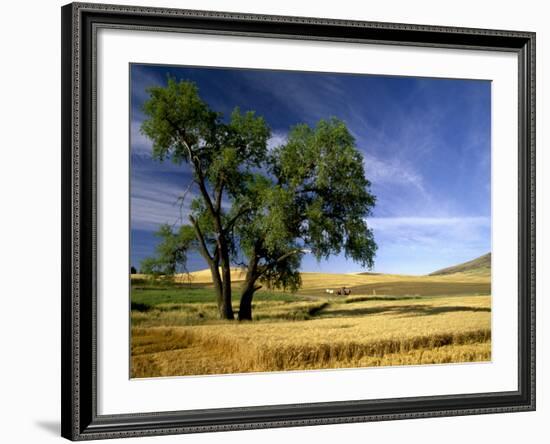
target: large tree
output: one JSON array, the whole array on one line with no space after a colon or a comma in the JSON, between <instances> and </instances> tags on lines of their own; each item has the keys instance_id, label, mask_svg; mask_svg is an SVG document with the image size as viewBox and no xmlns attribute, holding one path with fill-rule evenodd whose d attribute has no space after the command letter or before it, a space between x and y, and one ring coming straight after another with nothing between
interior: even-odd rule
<instances>
[{"instance_id":1,"label":"large tree","mask_svg":"<svg viewBox=\"0 0 550 444\"><path fill-rule=\"evenodd\" d=\"M299 269L304 254L312 254L319 260L340 253L366 267L372 267L376 244L366 221L376 201L370 190L370 183L364 176L363 158L345 124L336 118L321 120L313 128L303 123L290 129L287 142L269 151L267 145L271 132L264 119L251 111L243 113L236 107L227 120L212 110L200 97L195 83L168 78L167 87L153 87L148 90L150 96L143 108L147 117L140 130L153 141L153 158L162 161L169 159L178 164L186 163L192 171L193 184L198 192L190 204L189 221L176 229L166 225L161 227L158 234L161 238L156 257L143 261L143 271L169 275L185 269L188 251L195 248L209 264L221 319L234 319L231 301L231 264L246 266L246 277L241 290L238 316L240 320L251 320L253 295L262 285L295 291L301 284Z\"/></svg>"}]
</instances>

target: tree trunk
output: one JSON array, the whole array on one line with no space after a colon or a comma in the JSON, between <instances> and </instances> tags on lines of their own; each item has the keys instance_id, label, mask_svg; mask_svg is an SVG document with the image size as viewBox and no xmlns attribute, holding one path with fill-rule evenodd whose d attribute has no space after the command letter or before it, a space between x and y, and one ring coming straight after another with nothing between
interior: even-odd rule
<instances>
[{"instance_id":1,"label":"tree trunk","mask_svg":"<svg viewBox=\"0 0 550 444\"><path fill-rule=\"evenodd\" d=\"M221 264L222 272L221 270L222 286L222 297L223 301L222 305L224 310L222 318L225 319L234 319L234 315L232 305L231 271L230 264L229 252L224 238L220 236L218 241L220 250Z\"/></svg>"},{"instance_id":2,"label":"tree trunk","mask_svg":"<svg viewBox=\"0 0 550 444\"><path fill-rule=\"evenodd\" d=\"M212 278L213 283L216 295L216 299L219 313L221 319L234 319L234 316L230 300L228 305L224 296L223 283L217 263L211 263L210 267Z\"/></svg>"},{"instance_id":3,"label":"tree trunk","mask_svg":"<svg viewBox=\"0 0 550 444\"><path fill-rule=\"evenodd\" d=\"M247 288L243 289L243 291L241 295L239 311L238 318L239 321L252 320L252 301L254 293L256 290L255 286L251 288Z\"/></svg>"},{"instance_id":4,"label":"tree trunk","mask_svg":"<svg viewBox=\"0 0 550 444\"><path fill-rule=\"evenodd\" d=\"M240 301L239 312L238 317L239 321L252 320L252 302L253 296L256 291L261 288L261 285L255 285L257 279L256 270L256 264L252 264L247 271L246 279L243 285Z\"/></svg>"},{"instance_id":5,"label":"tree trunk","mask_svg":"<svg viewBox=\"0 0 550 444\"><path fill-rule=\"evenodd\" d=\"M217 235L217 248L220 255L219 261L215 260L216 270L211 266L213 280L218 279L221 290L221 297L218 293L218 306L221 319L234 319L234 315L231 300L231 280L229 250L221 220L221 207L223 192L223 183L220 187L216 199L216 206L215 208L207 188L205 176L201 168L200 162L196 156L192 160L197 176L196 180L209 212L213 218ZM205 257L211 257L197 222L191 215L190 220L193 222ZM218 268L219 262L221 262L222 271L221 278ZM218 284L214 283L215 287ZM191 155L191 150L189 149Z\"/></svg>"},{"instance_id":6,"label":"tree trunk","mask_svg":"<svg viewBox=\"0 0 550 444\"><path fill-rule=\"evenodd\" d=\"M204 236L196 219L190 215L190 220L194 227L197 239L199 242L201 254L209 265L213 283L216 294L217 305L221 319L225 319L234 320L234 315L231 302L231 281L228 249L223 241L218 240L218 251L213 255L211 255L206 244ZM221 252L222 260L223 280L219 269L220 261L219 252Z\"/></svg>"},{"instance_id":7,"label":"tree trunk","mask_svg":"<svg viewBox=\"0 0 550 444\"><path fill-rule=\"evenodd\" d=\"M222 266L222 281L221 285L222 291L222 306L223 312L222 319L234 319L234 315L232 305L232 297L231 280L231 276L229 264L223 263Z\"/></svg>"}]
</instances>

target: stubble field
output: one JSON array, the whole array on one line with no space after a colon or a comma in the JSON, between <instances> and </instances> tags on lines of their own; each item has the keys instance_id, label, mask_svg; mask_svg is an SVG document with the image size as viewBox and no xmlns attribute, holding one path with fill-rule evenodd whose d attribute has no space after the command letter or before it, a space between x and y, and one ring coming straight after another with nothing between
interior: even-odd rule
<instances>
[{"instance_id":1,"label":"stubble field","mask_svg":"<svg viewBox=\"0 0 550 444\"><path fill-rule=\"evenodd\" d=\"M131 376L135 378L295 370L489 361L491 357L491 313L490 274L469 271L435 276L409 276L378 274L336 274L302 273L303 287L295 294L260 290L254 297L252 322L219 321L208 273L198 272L191 274L191 284L186 278L170 285L152 284L142 276L133 276L132 284L131 339ZM328 295L324 289L349 287L353 292L348 296ZM234 270L235 289L238 296L239 270ZM236 296L234 309L238 309Z\"/></svg>"}]
</instances>

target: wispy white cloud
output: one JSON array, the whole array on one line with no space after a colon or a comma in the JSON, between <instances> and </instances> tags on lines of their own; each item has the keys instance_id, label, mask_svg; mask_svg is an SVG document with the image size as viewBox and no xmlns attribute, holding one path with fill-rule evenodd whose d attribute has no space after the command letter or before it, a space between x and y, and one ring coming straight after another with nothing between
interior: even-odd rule
<instances>
[{"instance_id":1,"label":"wispy white cloud","mask_svg":"<svg viewBox=\"0 0 550 444\"><path fill-rule=\"evenodd\" d=\"M188 212L185 207L181 214L179 206L175 203L162 202L151 199L146 199L138 197L131 197L131 205L132 229L151 231L157 231L162 224L179 225L178 221L182 220L182 218L187 218Z\"/></svg>"},{"instance_id":2,"label":"wispy white cloud","mask_svg":"<svg viewBox=\"0 0 550 444\"><path fill-rule=\"evenodd\" d=\"M130 141L132 154L149 158L152 157L152 141L140 131L141 122L135 120L131 122ZM267 143L268 150L271 150L285 143L288 137L288 133L284 132L274 131Z\"/></svg>"},{"instance_id":3,"label":"wispy white cloud","mask_svg":"<svg viewBox=\"0 0 550 444\"><path fill-rule=\"evenodd\" d=\"M490 149L490 133L474 114L468 126L463 122L457 126L456 100L438 99L432 100L434 92L421 81L402 92L378 82L374 88L360 89L356 83L352 89L347 77L307 76L282 77L278 74L269 72L259 75L252 71L241 71L238 75L249 90L243 98L258 97L258 107L273 111L271 123L277 130L267 143L270 150L286 141L288 135L283 130L295 121L313 124L321 118L335 116L345 121L364 157L365 176L372 182L372 191L377 197L374 216L366 222L374 230L379 249L375 264L379 271L426 272L472 258L490 250L491 219L485 216L490 210ZM141 177L132 184L132 216L135 227L155 231L160 223L174 223L183 217L187 222L188 204L181 215L177 199L185 187L185 180L166 179L165 171L156 168L151 160L151 142L138 131L143 114L135 111L131 128L132 152L149 175ZM243 88L216 89L216 84L205 83L208 92L216 91L211 102L214 109L226 110L242 100ZM139 79L139 99L144 100L144 87L165 82L162 76L148 76L145 68ZM183 167L166 163L163 168L175 175Z\"/></svg>"},{"instance_id":4,"label":"wispy white cloud","mask_svg":"<svg viewBox=\"0 0 550 444\"><path fill-rule=\"evenodd\" d=\"M132 81L133 87L132 92L136 99L143 101L149 98L148 88L155 86L159 86L165 83L166 79L159 76L155 73L149 70L147 65L142 66L133 66L131 71L132 75Z\"/></svg>"},{"instance_id":5,"label":"wispy white cloud","mask_svg":"<svg viewBox=\"0 0 550 444\"><path fill-rule=\"evenodd\" d=\"M130 135L131 154L150 158L152 156L152 141L148 137L141 133L140 128L142 122L135 120L131 122Z\"/></svg>"},{"instance_id":6,"label":"wispy white cloud","mask_svg":"<svg viewBox=\"0 0 550 444\"><path fill-rule=\"evenodd\" d=\"M246 79L248 85L274 102L279 109L285 110L289 113L299 115L301 121L308 121L315 122L322 118L326 118L335 114L335 110L340 110L345 106L346 102L342 87L342 80L335 78L330 78L318 76L314 73L308 78L297 76L293 77L291 82L282 78L276 73L267 73L262 76L257 76L254 71L243 71L242 74Z\"/></svg>"},{"instance_id":7,"label":"wispy white cloud","mask_svg":"<svg viewBox=\"0 0 550 444\"><path fill-rule=\"evenodd\" d=\"M490 217L477 216L472 217L467 216L463 217L380 217L368 218L369 225L378 230L389 230L398 228L413 227L439 227L443 228L464 227L490 227L491 222Z\"/></svg>"},{"instance_id":8,"label":"wispy white cloud","mask_svg":"<svg viewBox=\"0 0 550 444\"><path fill-rule=\"evenodd\" d=\"M271 137L267 142L267 147L269 151L287 142L288 134L283 132L273 132Z\"/></svg>"},{"instance_id":9,"label":"wispy white cloud","mask_svg":"<svg viewBox=\"0 0 550 444\"><path fill-rule=\"evenodd\" d=\"M382 272L395 272L409 274L425 274L444 267L457 264L474 258L491 251L491 217L479 216L449 216L447 217L375 217L367 219L368 226L373 229L375 240L382 248L378 251L375 260L375 270Z\"/></svg>"},{"instance_id":10,"label":"wispy white cloud","mask_svg":"<svg viewBox=\"0 0 550 444\"><path fill-rule=\"evenodd\" d=\"M366 177L373 183L402 185L411 186L424 194L427 194L422 176L411 166L402 161L397 158L393 158L388 160L384 160L369 153L364 154L364 167Z\"/></svg>"},{"instance_id":11,"label":"wispy white cloud","mask_svg":"<svg viewBox=\"0 0 550 444\"><path fill-rule=\"evenodd\" d=\"M373 229L375 238L380 243L384 245L384 256L392 256L392 251L404 258L424 258L429 257L438 258L453 257L457 258L470 259L490 251L491 247L491 217L477 216L451 217L403 217L371 218L367 220L367 225Z\"/></svg>"},{"instance_id":12,"label":"wispy white cloud","mask_svg":"<svg viewBox=\"0 0 550 444\"><path fill-rule=\"evenodd\" d=\"M131 208L132 228L143 230L156 231L161 224L179 224L187 222L189 214L189 204L196 195L194 190L190 187L187 193L184 184L180 187L172 183L159 181L154 175L143 173L132 176Z\"/></svg>"},{"instance_id":13,"label":"wispy white cloud","mask_svg":"<svg viewBox=\"0 0 550 444\"><path fill-rule=\"evenodd\" d=\"M199 194L191 174L177 174L178 182L159 180L158 172L143 169L132 174L131 203L131 222L134 229L150 231L157 231L161 224L168 224L176 226L189 223L190 207L191 203ZM228 211L231 205L225 195L222 204L222 209Z\"/></svg>"}]
</instances>

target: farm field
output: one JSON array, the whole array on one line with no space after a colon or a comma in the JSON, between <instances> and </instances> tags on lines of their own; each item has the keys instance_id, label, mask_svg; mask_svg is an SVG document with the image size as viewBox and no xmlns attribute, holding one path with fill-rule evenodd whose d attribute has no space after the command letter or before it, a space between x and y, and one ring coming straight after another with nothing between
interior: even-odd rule
<instances>
[{"instance_id":1,"label":"farm field","mask_svg":"<svg viewBox=\"0 0 550 444\"><path fill-rule=\"evenodd\" d=\"M223 321L218 319L213 289L207 272L200 271L181 277L171 284L152 283L140 275L132 275L131 348L131 376L135 378L151 377L319 369L489 361L491 357L491 309L490 270L483 267L481 262L475 262L470 266L458 270L448 269L425 276L410 276L383 274L346 274L302 273L303 286L296 294L261 290L254 295L252 322ZM233 271L234 291L234 309L238 310L239 269ZM352 293L347 296L326 293L326 289L348 287Z\"/></svg>"}]
</instances>

